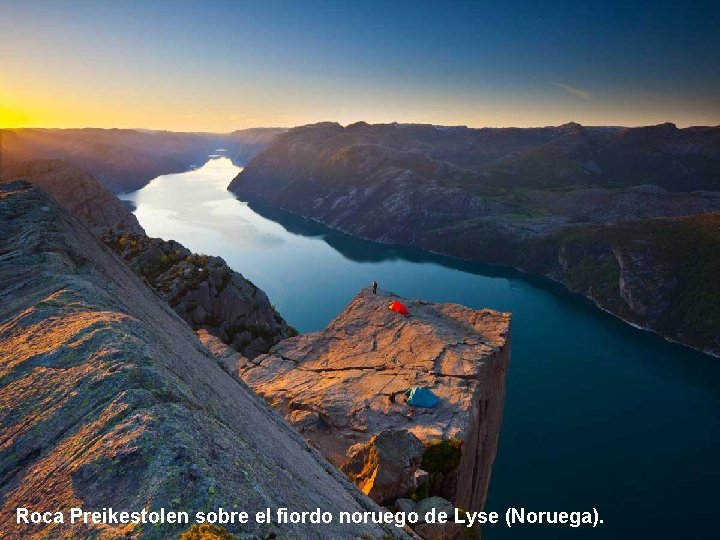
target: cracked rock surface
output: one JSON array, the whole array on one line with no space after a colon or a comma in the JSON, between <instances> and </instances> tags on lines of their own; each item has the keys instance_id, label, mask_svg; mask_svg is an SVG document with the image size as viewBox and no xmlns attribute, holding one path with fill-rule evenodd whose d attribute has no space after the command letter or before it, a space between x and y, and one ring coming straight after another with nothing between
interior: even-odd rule
<instances>
[{"instance_id":1,"label":"cracked rock surface","mask_svg":"<svg viewBox=\"0 0 720 540\"><path fill-rule=\"evenodd\" d=\"M503 411L505 376L509 361L510 314L485 309L477 310L454 304L439 304L416 300L403 300L411 315L404 317L388 309L390 302L399 297L381 290L376 295L364 288L325 330L283 340L268 353L251 360L239 359L231 369L280 412L315 446L338 467L344 465L351 445L365 442L386 429L408 429L426 445L442 440L462 441L460 465L449 471L439 466L431 481L435 491L465 508L478 509L484 504ZM415 409L405 403L403 391L415 385L430 387L441 400L435 409Z\"/></svg>"}]
</instances>

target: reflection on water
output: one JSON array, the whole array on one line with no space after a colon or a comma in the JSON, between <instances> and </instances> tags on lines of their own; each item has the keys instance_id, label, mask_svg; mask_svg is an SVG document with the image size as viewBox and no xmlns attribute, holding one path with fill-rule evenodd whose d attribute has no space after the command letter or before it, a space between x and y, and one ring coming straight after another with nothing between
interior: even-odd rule
<instances>
[{"instance_id":1,"label":"reflection on water","mask_svg":"<svg viewBox=\"0 0 720 540\"><path fill-rule=\"evenodd\" d=\"M225 188L240 169L221 157L192 172L159 177L144 188L125 197L137 207L135 214L150 235L176 239L194 251L222 256L232 266L265 290L283 315L302 332L323 328L361 287L377 279L381 287L405 296L513 311L512 352L505 417L486 509L502 511L511 506L535 510L586 510L597 507L605 524L592 530L536 526L524 529L487 526L484 538L634 538L707 537L716 529L712 519L720 477L720 362L626 325L546 280L510 270L451 259L408 248L376 244L348 236L283 211L238 201Z\"/></svg>"}]
</instances>

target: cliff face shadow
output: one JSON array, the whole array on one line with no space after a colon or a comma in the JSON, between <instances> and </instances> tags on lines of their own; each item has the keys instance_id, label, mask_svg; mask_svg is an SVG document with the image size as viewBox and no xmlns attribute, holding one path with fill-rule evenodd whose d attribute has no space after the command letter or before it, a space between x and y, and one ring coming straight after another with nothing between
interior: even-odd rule
<instances>
[{"instance_id":1,"label":"cliff face shadow","mask_svg":"<svg viewBox=\"0 0 720 540\"><path fill-rule=\"evenodd\" d=\"M329 227L321 223L259 201L249 201L248 205L255 212L261 216L279 224L290 233L312 238L321 238L330 246L348 260L361 263L374 263L399 260L417 263L434 263L444 267L484 276L509 278L522 276L524 280L530 276L511 268L468 261L434 253L418 248L396 244L385 244L361 238ZM538 279L552 285L553 283L543 277Z\"/></svg>"}]
</instances>

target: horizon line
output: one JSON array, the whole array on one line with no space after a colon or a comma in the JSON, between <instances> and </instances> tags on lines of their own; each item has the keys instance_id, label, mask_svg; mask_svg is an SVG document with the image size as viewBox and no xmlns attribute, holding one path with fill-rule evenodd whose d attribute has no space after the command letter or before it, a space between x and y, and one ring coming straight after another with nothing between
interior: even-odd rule
<instances>
[{"instance_id":1,"label":"horizon line","mask_svg":"<svg viewBox=\"0 0 720 540\"><path fill-rule=\"evenodd\" d=\"M4 127L0 125L0 130L12 131L17 130L103 130L107 131L114 130L123 130L140 132L144 131L157 133L164 132L187 134L227 135L240 131L246 131L255 129L278 130L287 130L321 124L336 124L346 128L353 125L362 123L373 126L401 125L408 126L412 125L451 128L480 129L532 129L555 128L572 125L588 128L632 128L651 127L672 124L678 129L699 128L720 128L720 124L694 124L680 125L669 120L664 122L649 124L582 124L571 120L560 124L532 125L523 126L517 125L491 125L473 126L465 124L438 124L426 122L401 122L395 121L370 123L362 120L345 124L332 120L324 120L291 126L261 126L241 127L227 131L193 130L177 130L164 128L126 127L76 126L52 127L36 125Z\"/></svg>"}]
</instances>

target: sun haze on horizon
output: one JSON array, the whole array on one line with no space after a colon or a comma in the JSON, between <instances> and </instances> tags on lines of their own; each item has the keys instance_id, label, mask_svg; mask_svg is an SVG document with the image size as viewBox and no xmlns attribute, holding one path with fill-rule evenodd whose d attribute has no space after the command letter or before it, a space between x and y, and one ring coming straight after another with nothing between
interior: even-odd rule
<instances>
[{"instance_id":1,"label":"sun haze on horizon","mask_svg":"<svg viewBox=\"0 0 720 540\"><path fill-rule=\"evenodd\" d=\"M0 127L110 127L222 132L251 127L292 126L328 120L347 124L362 120L372 123L397 121L451 125L518 127L557 125L572 121L588 125L646 125L670 121L680 125L720 125L720 37L720 8L717 3L700 1L688 5L662 1L606 2L599 5L570 2L541 3L523 2L341 2L321 1L299 2L151 1L139 3L31 0L23 2L0 0Z\"/></svg>"}]
</instances>

